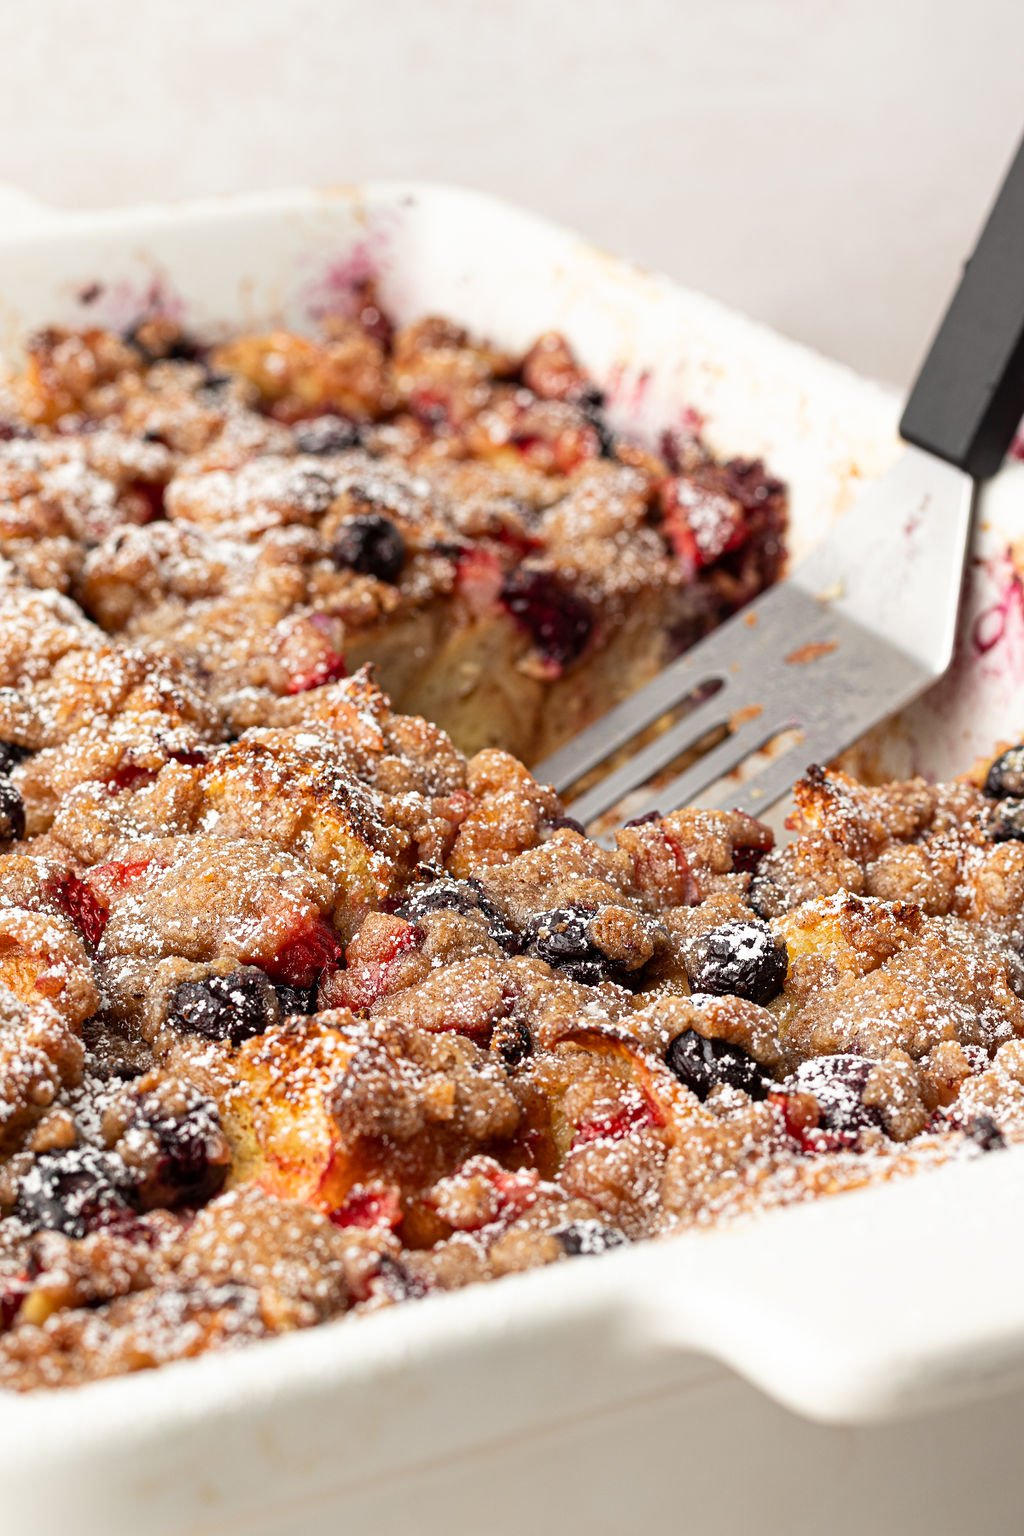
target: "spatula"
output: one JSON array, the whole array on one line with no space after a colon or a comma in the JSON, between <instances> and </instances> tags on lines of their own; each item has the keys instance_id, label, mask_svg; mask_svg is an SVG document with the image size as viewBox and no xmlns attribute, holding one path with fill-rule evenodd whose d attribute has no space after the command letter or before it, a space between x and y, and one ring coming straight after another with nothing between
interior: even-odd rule
<instances>
[{"instance_id":1,"label":"spatula","mask_svg":"<svg viewBox=\"0 0 1024 1536\"><path fill-rule=\"evenodd\" d=\"M752 603L533 771L564 794L574 817L589 825L618 807L632 818L693 803L734 806L758 815L786 793L808 764L828 761L938 680L952 658L976 485L998 470L1024 412L1024 149L1022 143L906 403L899 433L908 447L891 470L866 491L826 541L785 580ZM682 771L672 771L696 753L702 754Z\"/></svg>"}]
</instances>

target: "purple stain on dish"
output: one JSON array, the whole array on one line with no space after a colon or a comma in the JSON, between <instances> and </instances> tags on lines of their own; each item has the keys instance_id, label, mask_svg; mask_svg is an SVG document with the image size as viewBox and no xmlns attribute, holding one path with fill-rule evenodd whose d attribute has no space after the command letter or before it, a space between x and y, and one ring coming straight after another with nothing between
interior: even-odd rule
<instances>
[{"instance_id":1,"label":"purple stain on dish","mask_svg":"<svg viewBox=\"0 0 1024 1536\"><path fill-rule=\"evenodd\" d=\"M88 312L88 324L121 333L126 332L146 320L161 317L180 323L184 322L186 307L184 299L165 274L157 272L148 278L136 279L125 278L114 281L85 280L75 291L76 306Z\"/></svg>"},{"instance_id":2,"label":"purple stain on dish","mask_svg":"<svg viewBox=\"0 0 1024 1536\"><path fill-rule=\"evenodd\" d=\"M652 369L647 368L635 372L620 362L612 365L602 386L606 408L613 409L619 417L629 421L639 416L643 409L653 377Z\"/></svg>"},{"instance_id":3,"label":"purple stain on dish","mask_svg":"<svg viewBox=\"0 0 1024 1536\"><path fill-rule=\"evenodd\" d=\"M1017 630L1018 637L1024 625L1024 583L1019 572L1013 569L996 601L976 616L971 629L971 638L975 651L982 656L1009 641L1011 629Z\"/></svg>"},{"instance_id":4,"label":"purple stain on dish","mask_svg":"<svg viewBox=\"0 0 1024 1536\"><path fill-rule=\"evenodd\" d=\"M310 321L319 321L329 314L351 315L355 313L366 284L380 280L389 267L392 230L397 215L393 213L389 219L378 218L365 235L342 254L318 264L298 288L298 299L304 313Z\"/></svg>"}]
</instances>

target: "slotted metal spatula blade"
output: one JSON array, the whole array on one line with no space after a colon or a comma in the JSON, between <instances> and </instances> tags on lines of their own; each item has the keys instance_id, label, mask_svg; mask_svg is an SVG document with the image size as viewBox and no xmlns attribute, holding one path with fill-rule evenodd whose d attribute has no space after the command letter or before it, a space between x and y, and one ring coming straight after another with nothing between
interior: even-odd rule
<instances>
[{"instance_id":1,"label":"slotted metal spatula blade","mask_svg":"<svg viewBox=\"0 0 1024 1536\"><path fill-rule=\"evenodd\" d=\"M879 720L900 709L943 674L952 654L964 560L971 523L974 484L966 474L912 448L848 512L831 538L793 574L671 665L651 683L538 767L536 774L569 796L573 814L586 823L597 819L712 736L714 745L683 771L662 778L641 800L630 799L630 816L696 802L762 810L783 794L809 762L830 760ZM571 788L687 699L695 704L574 801ZM786 748L743 783L729 777L746 759L784 734L793 734ZM907 597L922 590L930 595L926 606Z\"/></svg>"}]
</instances>

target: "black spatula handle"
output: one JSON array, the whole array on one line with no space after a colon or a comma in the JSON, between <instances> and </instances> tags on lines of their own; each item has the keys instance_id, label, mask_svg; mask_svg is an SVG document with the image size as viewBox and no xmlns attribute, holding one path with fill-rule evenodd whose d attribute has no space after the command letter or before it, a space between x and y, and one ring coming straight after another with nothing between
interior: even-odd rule
<instances>
[{"instance_id":1,"label":"black spatula handle","mask_svg":"<svg viewBox=\"0 0 1024 1536\"><path fill-rule=\"evenodd\" d=\"M1024 142L1012 164L909 397L900 428L902 438L965 470L976 479L985 479L997 472L1024 414Z\"/></svg>"}]
</instances>

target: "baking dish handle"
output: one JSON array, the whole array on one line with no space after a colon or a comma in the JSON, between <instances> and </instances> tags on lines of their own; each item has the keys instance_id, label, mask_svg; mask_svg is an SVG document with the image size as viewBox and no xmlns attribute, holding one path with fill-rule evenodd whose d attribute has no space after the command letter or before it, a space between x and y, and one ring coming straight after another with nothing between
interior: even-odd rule
<instances>
[{"instance_id":1,"label":"baking dish handle","mask_svg":"<svg viewBox=\"0 0 1024 1536\"><path fill-rule=\"evenodd\" d=\"M0 240L23 237L51 227L59 217L58 213L15 187L0 183Z\"/></svg>"},{"instance_id":2,"label":"baking dish handle","mask_svg":"<svg viewBox=\"0 0 1024 1536\"><path fill-rule=\"evenodd\" d=\"M831 1197L702 1233L691 1233L645 1246L646 1284L633 1284L634 1318L664 1347L714 1357L772 1397L806 1417L832 1423L871 1424L911 1417L1024 1386L1024 1307L1019 1280L1024 1264L1024 1229L1015 1216L1024 1198L1024 1150L1009 1149L893 1184Z\"/></svg>"}]
</instances>

